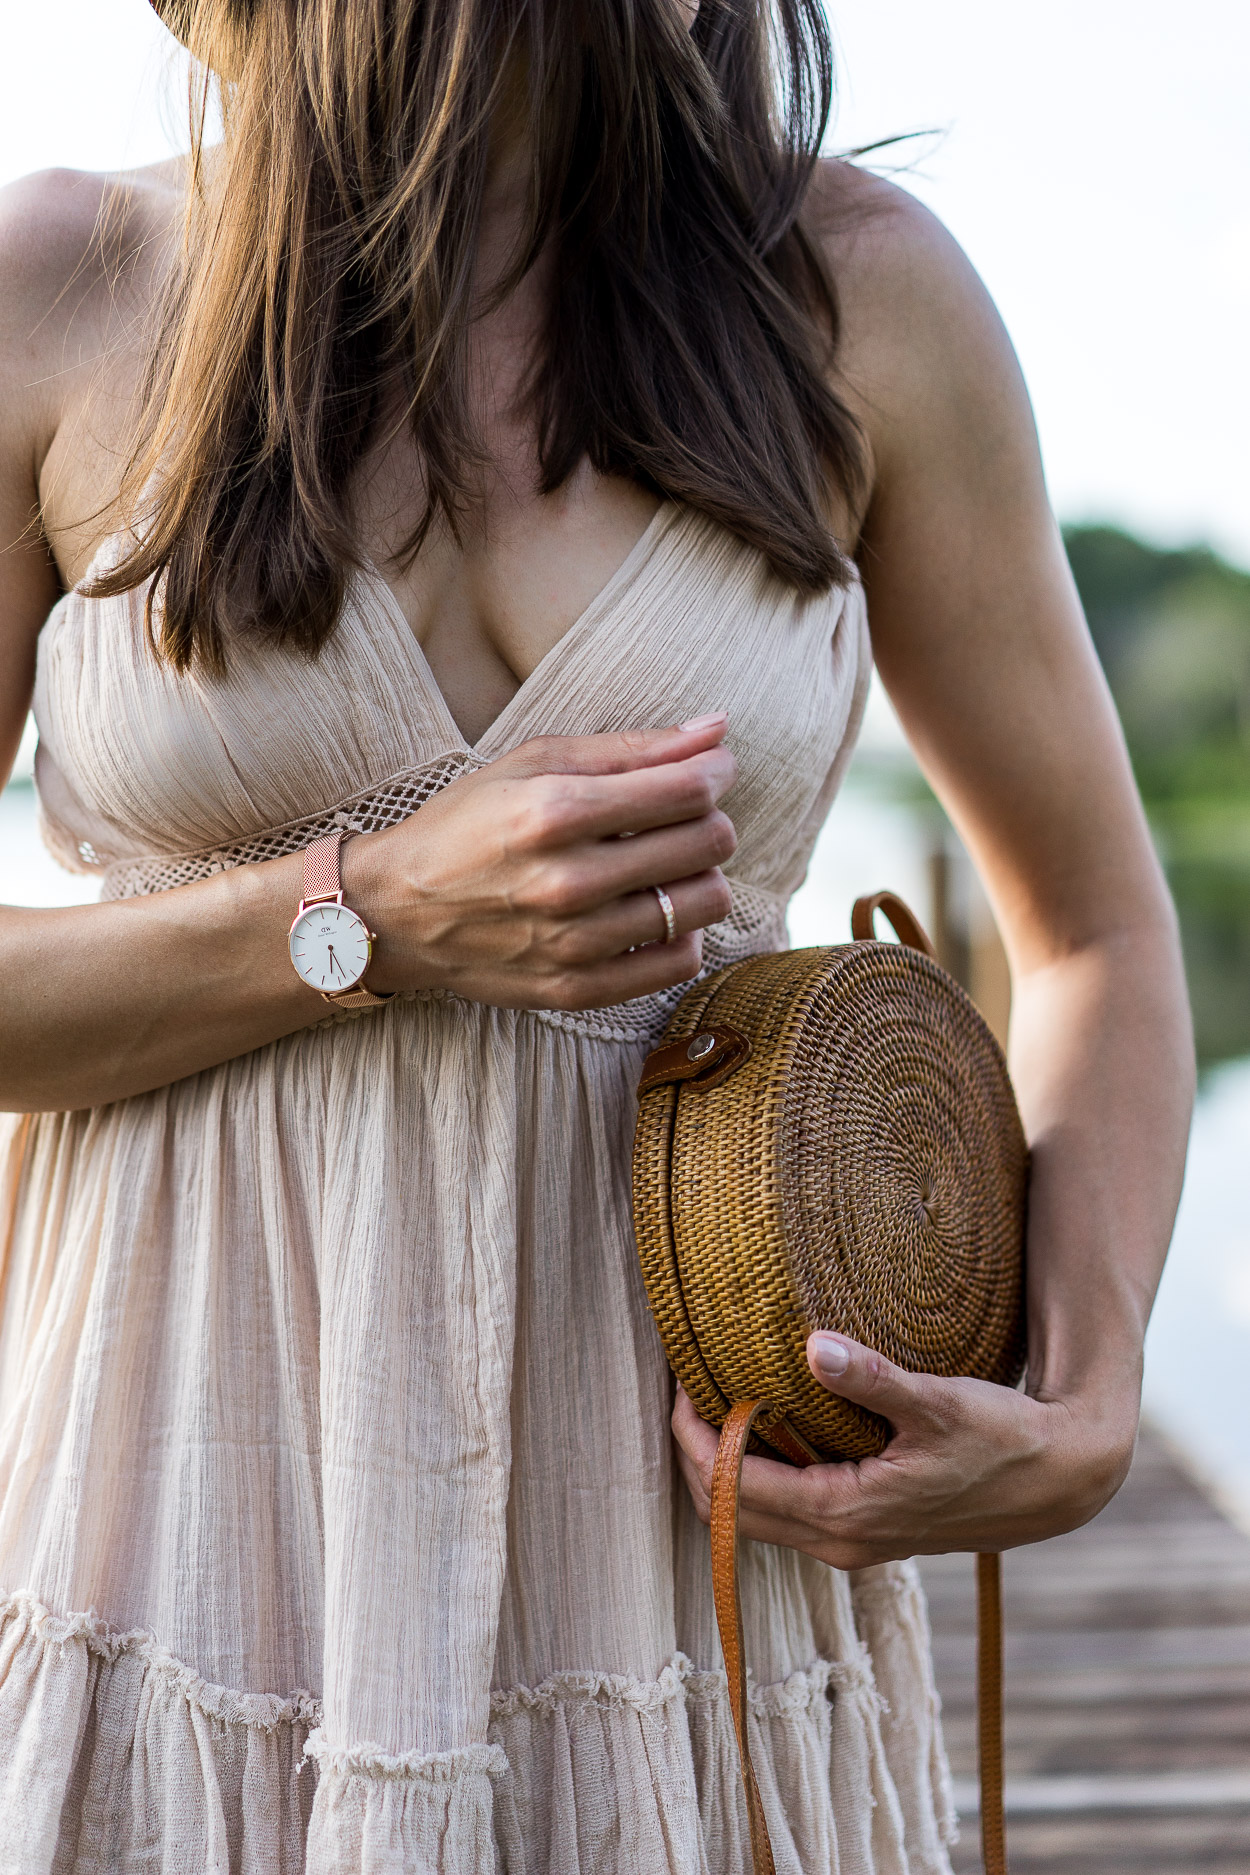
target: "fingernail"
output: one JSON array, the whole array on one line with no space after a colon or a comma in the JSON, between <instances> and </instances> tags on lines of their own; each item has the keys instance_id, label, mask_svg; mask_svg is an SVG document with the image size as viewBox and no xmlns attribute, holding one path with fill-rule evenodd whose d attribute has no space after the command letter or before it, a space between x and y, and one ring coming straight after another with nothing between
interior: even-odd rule
<instances>
[{"instance_id":1,"label":"fingernail","mask_svg":"<svg viewBox=\"0 0 1250 1875\"><path fill-rule=\"evenodd\" d=\"M679 730L690 732L701 731L727 721L727 712L716 712L683 722L678 725Z\"/></svg>"},{"instance_id":2,"label":"fingernail","mask_svg":"<svg viewBox=\"0 0 1250 1875\"><path fill-rule=\"evenodd\" d=\"M846 1373L850 1363L850 1351L845 1343L826 1333L818 1333L812 1336L813 1362L822 1375L829 1378L837 1378Z\"/></svg>"}]
</instances>

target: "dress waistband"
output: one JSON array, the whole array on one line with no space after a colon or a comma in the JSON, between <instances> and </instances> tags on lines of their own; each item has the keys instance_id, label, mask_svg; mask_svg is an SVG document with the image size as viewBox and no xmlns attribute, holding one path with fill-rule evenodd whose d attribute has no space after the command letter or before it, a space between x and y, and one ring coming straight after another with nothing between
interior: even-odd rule
<instances>
[{"instance_id":1,"label":"dress waistband","mask_svg":"<svg viewBox=\"0 0 1250 1875\"><path fill-rule=\"evenodd\" d=\"M208 850L171 855L151 855L115 861L103 867L101 900L118 900L157 893L243 865L299 852L336 828L353 832L381 831L407 818L449 783L487 764L467 751L450 753L429 764L405 770L322 811ZM729 917L705 930L701 978L753 954L786 947L785 899L766 888L730 880L733 902ZM625 1003L591 1011L532 1011L546 1026L605 1041L654 1044L690 983ZM351 1020L355 1012L342 1012L330 1021Z\"/></svg>"},{"instance_id":2,"label":"dress waistband","mask_svg":"<svg viewBox=\"0 0 1250 1875\"><path fill-rule=\"evenodd\" d=\"M454 752L429 763L400 772L317 813L208 849L173 855L150 855L120 860L104 865L101 899L114 900L160 892L239 866L284 856L304 849L337 828L354 832L376 832L400 823L453 781L486 765L481 759L467 752Z\"/></svg>"}]
</instances>

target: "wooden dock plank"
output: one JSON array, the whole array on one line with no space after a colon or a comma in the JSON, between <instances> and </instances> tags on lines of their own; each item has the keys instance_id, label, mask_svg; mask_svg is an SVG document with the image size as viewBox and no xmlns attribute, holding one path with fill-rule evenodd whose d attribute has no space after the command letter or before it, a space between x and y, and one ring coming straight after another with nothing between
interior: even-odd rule
<instances>
[{"instance_id":1,"label":"wooden dock plank","mask_svg":"<svg viewBox=\"0 0 1250 1875\"><path fill-rule=\"evenodd\" d=\"M1158 1436L1146 1430L1124 1489L1083 1531L1007 1555L1005 1563L1009 1836L1014 1875L1248 1875L1250 1858L1250 1540L1227 1521ZM975 1788L974 1579L969 1557L923 1560L948 1743L958 1787ZM979 1869L976 1816L969 1814L952 1860L960 1875Z\"/></svg>"}]
</instances>

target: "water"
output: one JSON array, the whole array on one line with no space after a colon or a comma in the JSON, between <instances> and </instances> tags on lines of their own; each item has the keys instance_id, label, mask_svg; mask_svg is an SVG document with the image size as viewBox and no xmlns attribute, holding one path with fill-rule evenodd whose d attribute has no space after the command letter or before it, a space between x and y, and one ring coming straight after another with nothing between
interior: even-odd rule
<instances>
[{"instance_id":1,"label":"water","mask_svg":"<svg viewBox=\"0 0 1250 1875\"><path fill-rule=\"evenodd\" d=\"M898 893L924 920L928 915L930 837L919 818L852 777L841 792L818 840L804 884L790 903L788 920L791 942L795 947L843 942L850 937L850 909L856 897L887 888Z\"/></svg>"},{"instance_id":2,"label":"water","mask_svg":"<svg viewBox=\"0 0 1250 1875\"><path fill-rule=\"evenodd\" d=\"M95 876L69 874L50 857L39 836L36 821L36 796L29 780L14 782L0 793L0 902L21 906L68 906L98 899L99 883Z\"/></svg>"},{"instance_id":3,"label":"water","mask_svg":"<svg viewBox=\"0 0 1250 1875\"><path fill-rule=\"evenodd\" d=\"M1213 1486L1232 1515L1250 1527L1250 1058L1205 1075L1194 1122L1186 1181L1175 1237L1148 1340L1145 1396L1148 1410ZM928 899L928 835L915 815L852 778L836 804L815 851L808 879L793 902L789 927L795 945L838 942L849 936L849 908L855 896L889 885L925 915ZM95 878L66 874L53 862L37 837L34 791L27 780L0 792L0 878L5 902L21 905L68 905L92 900L99 892Z\"/></svg>"},{"instance_id":4,"label":"water","mask_svg":"<svg viewBox=\"0 0 1250 1875\"><path fill-rule=\"evenodd\" d=\"M1250 1531L1250 1183L1250 1059L1227 1065L1204 1076L1191 1135L1185 1185L1172 1244L1147 1341L1145 1399L1149 1413L1194 1460L1237 1521Z\"/></svg>"},{"instance_id":5,"label":"water","mask_svg":"<svg viewBox=\"0 0 1250 1875\"><path fill-rule=\"evenodd\" d=\"M1199 1060L1204 1066L1250 1055L1250 852L1167 858L1167 876L1178 910ZM1244 816L1239 831L1244 846L1247 827Z\"/></svg>"}]
</instances>

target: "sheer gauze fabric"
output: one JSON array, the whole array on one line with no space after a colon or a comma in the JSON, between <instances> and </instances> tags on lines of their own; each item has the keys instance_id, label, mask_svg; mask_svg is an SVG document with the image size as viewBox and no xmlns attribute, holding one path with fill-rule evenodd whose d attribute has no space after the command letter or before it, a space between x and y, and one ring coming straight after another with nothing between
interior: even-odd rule
<instances>
[{"instance_id":1,"label":"sheer gauze fabric","mask_svg":"<svg viewBox=\"0 0 1250 1875\"><path fill-rule=\"evenodd\" d=\"M680 991L582 1015L507 1011L428 993L325 1023L172 1086L95 1111L4 1119L0 1364L0 1870L5 1875L592 1875L741 1875L748 1848L730 1717L713 1622L707 1545L671 1456L669 1378L642 1292L630 1227L629 1168L637 1073ZM338 633L316 664L267 648L238 651L226 682L170 674L146 646L141 593L105 602L68 594L43 630L37 678L38 776L47 838L69 863L103 870L105 895L128 896L308 842L326 827L388 825L456 776L536 735L659 725L726 707L738 763L733 915L707 934L706 967L786 943L784 915L853 746L871 665L861 589L800 601L752 551L704 518L666 503L625 563L473 749L465 744L387 587L373 572L356 579ZM744 1586L757 1767L785 1875L936 1875L949 1869L950 1808L921 1595L909 1564L844 1576L792 1551L745 1545Z\"/></svg>"}]
</instances>

